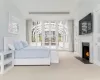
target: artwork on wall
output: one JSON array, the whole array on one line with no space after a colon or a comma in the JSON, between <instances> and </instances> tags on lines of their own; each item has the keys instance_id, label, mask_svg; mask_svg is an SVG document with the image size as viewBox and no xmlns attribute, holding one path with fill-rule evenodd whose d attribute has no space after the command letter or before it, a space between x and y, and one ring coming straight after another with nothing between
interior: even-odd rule
<instances>
[{"instance_id":1,"label":"artwork on wall","mask_svg":"<svg viewBox=\"0 0 100 80\"><path fill-rule=\"evenodd\" d=\"M79 21L79 35L83 35L87 34L92 33L93 29L92 31L93 27L92 24L93 26L93 19L92 21L93 17L92 13L91 13L89 14L85 17Z\"/></svg>"},{"instance_id":2,"label":"artwork on wall","mask_svg":"<svg viewBox=\"0 0 100 80\"><path fill-rule=\"evenodd\" d=\"M9 23L8 28L8 32L14 34L18 34L19 33L20 21L19 19L14 16L13 17L10 13L9 15Z\"/></svg>"}]
</instances>

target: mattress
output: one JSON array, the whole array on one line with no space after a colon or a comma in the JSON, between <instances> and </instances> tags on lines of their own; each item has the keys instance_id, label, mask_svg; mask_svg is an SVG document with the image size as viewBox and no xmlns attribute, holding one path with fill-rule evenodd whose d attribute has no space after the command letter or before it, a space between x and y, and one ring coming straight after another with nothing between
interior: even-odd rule
<instances>
[{"instance_id":1,"label":"mattress","mask_svg":"<svg viewBox=\"0 0 100 80\"><path fill-rule=\"evenodd\" d=\"M27 59L31 58L29 59L36 58L46 58L50 57L50 49L43 47L34 47L30 46L28 47L27 47L23 49L15 51L15 56L14 54L16 60L17 59L26 59L29 58Z\"/></svg>"}]
</instances>

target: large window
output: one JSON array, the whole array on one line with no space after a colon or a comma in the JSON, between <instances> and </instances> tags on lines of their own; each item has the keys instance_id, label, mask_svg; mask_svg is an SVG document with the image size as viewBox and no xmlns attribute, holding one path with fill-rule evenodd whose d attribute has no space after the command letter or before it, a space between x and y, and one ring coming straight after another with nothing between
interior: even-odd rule
<instances>
[{"instance_id":1,"label":"large window","mask_svg":"<svg viewBox=\"0 0 100 80\"><path fill-rule=\"evenodd\" d=\"M32 30L32 45L35 46L42 46L42 27L41 22L37 22L37 23L33 25Z\"/></svg>"},{"instance_id":2,"label":"large window","mask_svg":"<svg viewBox=\"0 0 100 80\"><path fill-rule=\"evenodd\" d=\"M62 21L57 22L59 21L56 22L52 21L47 21L45 22L34 22L32 29L32 46L43 46L53 49L66 49L68 46L68 42L67 44L68 40L68 31L67 22L63 23Z\"/></svg>"}]
</instances>

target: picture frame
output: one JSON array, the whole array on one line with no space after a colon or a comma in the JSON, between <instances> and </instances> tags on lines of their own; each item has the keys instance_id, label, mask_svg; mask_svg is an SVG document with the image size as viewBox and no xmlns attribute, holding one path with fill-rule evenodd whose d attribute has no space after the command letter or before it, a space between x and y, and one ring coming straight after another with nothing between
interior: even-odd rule
<instances>
[{"instance_id":1,"label":"picture frame","mask_svg":"<svg viewBox=\"0 0 100 80\"><path fill-rule=\"evenodd\" d=\"M18 34L19 33L20 21L17 17L13 16L9 13L9 21L8 28L8 32L12 34Z\"/></svg>"}]
</instances>

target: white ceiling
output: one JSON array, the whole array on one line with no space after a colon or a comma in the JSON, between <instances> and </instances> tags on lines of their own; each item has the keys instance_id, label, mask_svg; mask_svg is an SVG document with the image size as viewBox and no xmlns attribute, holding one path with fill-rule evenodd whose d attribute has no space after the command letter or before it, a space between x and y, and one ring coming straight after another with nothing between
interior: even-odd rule
<instances>
[{"instance_id":1,"label":"white ceiling","mask_svg":"<svg viewBox=\"0 0 100 80\"><path fill-rule=\"evenodd\" d=\"M31 15L30 17L29 12L46 12L44 11L49 12L47 11L51 12L49 11L54 12L52 11L56 12L58 11L59 12L67 12L68 11L72 14L68 15L66 15L72 17L77 6L80 0L12 0L17 7L19 8L23 15L27 18L34 16L35 15Z\"/></svg>"}]
</instances>

